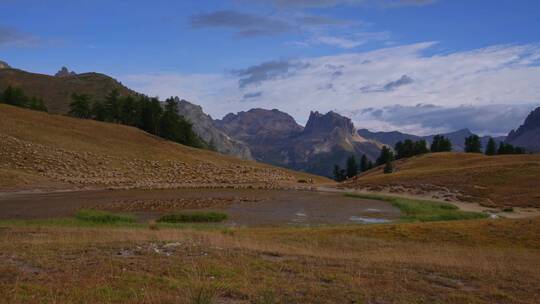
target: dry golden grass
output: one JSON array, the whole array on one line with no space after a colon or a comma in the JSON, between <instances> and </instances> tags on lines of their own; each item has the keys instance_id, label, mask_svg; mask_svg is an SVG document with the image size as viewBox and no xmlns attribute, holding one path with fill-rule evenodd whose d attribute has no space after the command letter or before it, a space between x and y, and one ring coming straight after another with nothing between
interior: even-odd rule
<instances>
[{"instance_id":1,"label":"dry golden grass","mask_svg":"<svg viewBox=\"0 0 540 304\"><path fill-rule=\"evenodd\" d=\"M489 220L440 223L335 227L302 229L280 228L202 230L79 228L27 228L7 227L0 229L0 250L3 262L0 266L0 297L9 303L205 303L200 300L207 297L210 303L536 303L536 296L540 291L540 218L526 220Z\"/></svg>"},{"instance_id":2,"label":"dry golden grass","mask_svg":"<svg viewBox=\"0 0 540 304\"><path fill-rule=\"evenodd\" d=\"M459 192L457 199L478 202L490 206L507 206L540 207L540 155L516 155L486 156L479 154L451 153L435 153L398 161L396 163L397 172L390 174L383 174L382 168L375 169L345 184L346 187L380 189L386 187L399 187L415 189L420 192L434 190L447 189L453 192Z\"/></svg>"},{"instance_id":3,"label":"dry golden grass","mask_svg":"<svg viewBox=\"0 0 540 304\"><path fill-rule=\"evenodd\" d=\"M177 184L192 183L199 185L256 184L274 183L296 184L301 179L312 179L316 182L329 182L327 179L226 156L209 151L192 148L167 141L134 128L115 124L79 119L16 108L6 105L0 105L0 139L4 143L0 148L0 188L17 187L34 188L44 184L44 180L50 185L62 182L79 186L109 185L130 186L141 180L146 188L159 187L165 184Z\"/></svg>"}]
</instances>

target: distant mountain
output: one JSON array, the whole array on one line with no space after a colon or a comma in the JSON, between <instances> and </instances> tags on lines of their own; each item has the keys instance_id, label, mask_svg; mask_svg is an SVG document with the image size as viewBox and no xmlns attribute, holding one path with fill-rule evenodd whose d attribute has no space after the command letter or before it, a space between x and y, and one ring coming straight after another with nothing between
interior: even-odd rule
<instances>
[{"instance_id":1,"label":"distant mountain","mask_svg":"<svg viewBox=\"0 0 540 304\"><path fill-rule=\"evenodd\" d=\"M122 96L133 95L137 95L137 93L129 89L116 80L106 75L97 73L88 73L58 77L48 75L32 73L16 69L0 69L0 90L4 90L9 86L21 88L27 96L34 96L42 98L49 112L57 114L64 114L68 112L71 101L71 96L73 93L93 95L94 100L103 98L115 88Z\"/></svg>"},{"instance_id":2,"label":"distant mountain","mask_svg":"<svg viewBox=\"0 0 540 304\"><path fill-rule=\"evenodd\" d=\"M293 169L331 177L334 164L344 165L347 157L353 154L359 157L364 153L372 160L378 156L381 144L366 139L358 135L354 126L350 119L333 112L323 114L316 112L311 112L310 116L305 128L297 124L293 117L283 112L276 110L252 109L252 110L235 114L229 114L222 119L215 122L216 126L232 137L248 144L256 160Z\"/></svg>"},{"instance_id":3,"label":"distant mountain","mask_svg":"<svg viewBox=\"0 0 540 304\"><path fill-rule=\"evenodd\" d=\"M528 115L523 124L517 130L513 130L507 135L506 142L516 146L524 147L527 151L534 152L540 152L540 107L538 107Z\"/></svg>"},{"instance_id":4,"label":"distant mountain","mask_svg":"<svg viewBox=\"0 0 540 304\"><path fill-rule=\"evenodd\" d=\"M244 159L251 160L253 159L249 147L245 144L239 141L233 139L222 131L216 128L212 119L209 115L205 114L200 106L191 103L185 100L177 99L179 106L179 114L183 116L192 123L194 132L200 136L205 141L216 148L217 151L221 153L238 157Z\"/></svg>"},{"instance_id":5,"label":"distant mountain","mask_svg":"<svg viewBox=\"0 0 540 304\"><path fill-rule=\"evenodd\" d=\"M372 132L366 129L362 129L357 132L362 136L366 138L378 141L393 148L398 141L403 141L407 139L415 141L424 139L430 145L435 135L423 136L419 136L396 131L386 132ZM453 152L463 152L464 148L465 138L475 134L468 129L462 129L457 131L441 134L447 138L449 138L452 143ZM480 137L483 149L485 148L489 140L490 136ZM497 144L505 139L505 137L493 137Z\"/></svg>"},{"instance_id":6,"label":"distant mountain","mask_svg":"<svg viewBox=\"0 0 540 304\"><path fill-rule=\"evenodd\" d=\"M0 69L11 69L11 67L5 62L0 60Z\"/></svg>"},{"instance_id":7,"label":"distant mountain","mask_svg":"<svg viewBox=\"0 0 540 304\"><path fill-rule=\"evenodd\" d=\"M281 154L286 147L289 139L302 132L303 128L289 115L276 109L272 110L260 109L252 109L246 112L240 112L236 114L229 113L223 119L214 121L215 126L231 137L248 145L254 158L259 161L272 164L281 164L288 161Z\"/></svg>"},{"instance_id":8,"label":"distant mountain","mask_svg":"<svg viewBox=\"0 0 540 304\"><path fill-rule=\"evenodd\" d=\"M414 141L421 140L423 137L397 131L385 132L372 132L367 129L358 129L358 134L363 137L366 138L378 141L393 148L397 142L402 141L409 139Z\"/></svg>"}]
</instances>

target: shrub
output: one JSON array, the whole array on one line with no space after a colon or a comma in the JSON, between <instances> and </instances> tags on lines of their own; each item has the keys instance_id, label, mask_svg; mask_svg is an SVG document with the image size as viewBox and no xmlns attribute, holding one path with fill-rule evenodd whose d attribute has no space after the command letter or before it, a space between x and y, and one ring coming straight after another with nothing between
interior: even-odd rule
<instances>
[{"instance_id":1,"label":"shrub","mask_svg":"<svg viewBox=\"0 0 540 304\"><path fill-rule=\"evenodd\" d=\"M514 211L513 207L506 207L501 211L506 212L514 212Z\"/></svg>"},{"instance_id":2,"label":"shrub","mask_svg":"<svg viewBox=\"0 0 540 304\"><path fill-rule=\"evenodd\" d=\"M227 214L216 212L187 212L183 213L178 213L166 215L162 216L157 222L174 223L201 223L208 222L206 223L215 222L222 222L228 218Z\"/></svg>"}]
</instances>

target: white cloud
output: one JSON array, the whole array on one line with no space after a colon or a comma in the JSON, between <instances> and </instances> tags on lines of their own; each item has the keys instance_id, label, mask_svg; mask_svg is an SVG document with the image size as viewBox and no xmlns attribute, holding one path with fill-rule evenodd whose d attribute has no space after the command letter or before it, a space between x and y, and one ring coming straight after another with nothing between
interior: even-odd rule
<instances>
[{"instance_id":1,"label":"white cloud","mask_svg":"<svg viewBox=\"0 0 540 304\"><path fill-rule=\"evenodd\" d=\"M238 81L240 76L230 75L178 75L174 74L136 75L120 78L133 88L142 92L164 96L177 95L202 105L204 109L215 117L254 107L277 108L291 114L301 123L305 123L310 110L326 111L335 110L346 112L372 107L377 108L398 104L404 106L414 106L420 103L446 107L494 105L536 104L540 102L540 45L501 45L467 51L425 56L425 52L437 43L426 42L364 52L294 60L295 64L303 67L280 77L273 77L240 87ZM412 80L405 85L394 86L392 90L361 90L367 87L377 87L400 80L405 75ZM259 92L258 98L245 102L243 96L254 91ZM357 121L358 128L364 126L362 121ZM463 127L472 122L463 120ZM430 128L429 124L421 128Z\"/></svg>"},{"instance_id":2,"label":"white cloud","mask_svg":"<svg viewBox=\"0 0 540 304\"><path fill-rule=\"evenodd\" d=\"M314 39L312 43L315 44L322 44L339 47L341 48L348 49L354 48L363 44L365 42L363 41L355 40L344 38L332 36L321 36L314 38Z\"/></svg>"}]
</instances>

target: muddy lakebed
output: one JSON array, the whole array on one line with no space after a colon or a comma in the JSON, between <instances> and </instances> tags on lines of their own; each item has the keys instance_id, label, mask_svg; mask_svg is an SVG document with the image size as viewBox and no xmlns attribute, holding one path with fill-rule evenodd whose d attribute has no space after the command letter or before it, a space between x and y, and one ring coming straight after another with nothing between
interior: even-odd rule
<instances>
[{"instance_id":1,"label":"muddy lakebed","mask_svg":"<svg viewBox=\"0 0 540 304\"><path fill-rule=\"evenodd\" d=\"M181 211L210 210L226 213L229 218L224 224L230 226L268 226L281 225L308 226L340 224L366 224L390 222L399 218L400 213L398 209L385 202L373 200L346 197L341 193L309 191L273 190L199 189L177 189L173 190L103 190L43 193L0 193L0 219L39 219L72 217L79 209L92 209L133 214L142 222L158 218L163 215Z\"/></svg>"}]
</instances>

